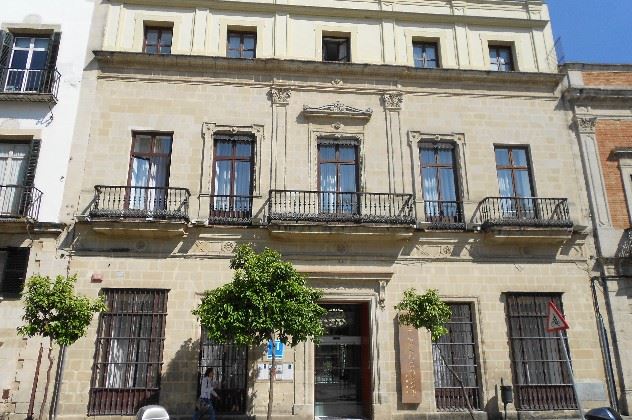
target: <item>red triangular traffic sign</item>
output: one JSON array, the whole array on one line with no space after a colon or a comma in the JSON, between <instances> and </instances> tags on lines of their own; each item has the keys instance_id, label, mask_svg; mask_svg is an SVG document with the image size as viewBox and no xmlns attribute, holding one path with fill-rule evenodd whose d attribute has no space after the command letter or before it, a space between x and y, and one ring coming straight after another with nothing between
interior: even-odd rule
<instances>
[{"instance_id":1,"label":"red triangular traffic sign","mask_svg":"<svg viewBox=\"0 0 632 420\"><path fill-rule=\"evenodd\" d=\"M571 328L559 310L551 300L549 303L547 321L546 330L549 332L554 332Z\"/></svg>"}]
</instances>

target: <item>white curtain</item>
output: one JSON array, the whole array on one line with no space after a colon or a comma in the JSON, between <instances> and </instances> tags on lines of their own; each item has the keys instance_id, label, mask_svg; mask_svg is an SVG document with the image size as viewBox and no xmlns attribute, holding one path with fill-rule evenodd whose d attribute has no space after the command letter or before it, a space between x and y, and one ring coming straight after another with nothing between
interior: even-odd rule
<instances>
[{"instance_id":1,"label":"white curtain","mask_svg":"<svg viewBox=\"0 0 632 420\"><path fill-rule=\"evenodd\" d=\"M329 193L321 193L320 202L320 212L327 213L336 213L336 194L331 192L336 192L336 164L320 164L320 191L324 191Z\"/></svg>"},{"instance_id":2,"label":"white curtain","mask_svg":"<svg viewBox=\"0 0 632 420\"><path fill-rule=\"evenodd\" d=\"M138 209L142 210L146 209L147 195L147 191L144 187L149 187L150 162L149 158L133 157L132 166L132 171L130 191L130 198L129 209Z\"/></svg>"},{"instance_id":3,"label":"white curtain","mask_svg":"<svg viewBox=\"0 0 632 420\"><path fill-rule=\"evenodd\" d=\"M29 144L5 144L0 144L0 214L14 215L19 211L20 199L24 192L24 187L23 183L28 163Z\"/></svg>"},{"instance_id":4,"label":"white curtain","mask_svg":"<svg viewBox=\"0 0 632 420\"><path fill-rule=\"evenodd\" d=\"M215 195L230 195L231 187L230 183L231 173L231 161L227 160L217 160L215 167L215 184L214 189ZM219 211L228 211L230 208L230 197L215 197L214 208Z\"/></svg>"},{"instance_id":5,"label":"white curtain","mask_svg":"<svg viewBox=\"0 0 632 420\"><path fill-rule=\"evenodd\" d=\"M239 161L241 162L236 162L234 185L234 194L237 196L250 196L251 166L250 162ZM250 210L250 199L247 197L238 198L235 198L234 209L237 211L246 211Z\"/></svg>"},{"instance_id":6,"label":"white curtain","mask_svg":"<svg viewBox=\"0 0 632 420\"><path fill-rule=\"evenodd\" d=\"M423 192L425 211L426 217L434 217L439 216L439 203L437 202L439 199L439 195L437 173L436 169L432 168L424 168L422 171Z\"/></svg>"}]
</instances>

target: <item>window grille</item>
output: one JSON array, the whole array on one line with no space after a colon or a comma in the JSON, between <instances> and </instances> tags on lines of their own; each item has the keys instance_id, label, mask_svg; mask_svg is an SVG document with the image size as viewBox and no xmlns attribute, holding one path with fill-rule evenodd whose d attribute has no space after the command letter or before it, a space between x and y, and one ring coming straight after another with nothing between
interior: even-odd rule
<instances>
[{"instance_id":1,"label":"window grille","mask_svg":"<svg viewBox=\"0 0 632 420\"><path fill-rule=\"evenodd\" d=\"M563 346L558 333L550 333L545 330L548 311L548 303L552 300L557 307L562 310L561 295L527 294L508 294L506 303L507 321L511 346L511 358L513 370L513 380L515 392L515 405L518 410L551 410L576 409L576 404L570 375L563 353ZM564 340L568 340L564 334Z\"/></svg>"},{"instance_id":2,"label":"window grille","mask_svg":"<svg viewBox=\"0 0 632 420\"><path fill-rule=\"evenodd\" d=\"M200 346L198 394L199 395L202 376L208 367L213 369L213 386L220 398L214 402L215 409L218 413L229 414L244 414L246 409L247 383L247 370L248 362L247 347L234 344L219 344L209 339L206 332L203 328Z\"/></svg>"},{"instance_id":3,"label":"window grille","mask_svg":"<svg viewBox=\"0 0 632 420\"><path fill-rule=\"evenodd\" d=\"M478 376L478 363L474 333L474 322L471 304L466 303L449 303L452 313L451 319L446 325L449 332L440 338L433 346L434 375L435 379L435 395L437 408L442 411L464 411L467 407L460 385L449 368L455 371L463 382L464 388L473 409L481 409L480 398L480 386ZM442 354L445 361L441 359Z\"/></svg>"},{"instance_id":4,"label":"window grille","mask_svg":"<svg viewBox=\"0 0 632 420\"><path fill-rule=\"evenodd\" d=\"M88 410L88 415L134 415L140 407L150 404L157 404L159 400L160 378L163 359L163 352L168 290L134 289L104 289L103 293L105 297L108 310L100 315L96 344Z\"/></svg>"}]
</instances>

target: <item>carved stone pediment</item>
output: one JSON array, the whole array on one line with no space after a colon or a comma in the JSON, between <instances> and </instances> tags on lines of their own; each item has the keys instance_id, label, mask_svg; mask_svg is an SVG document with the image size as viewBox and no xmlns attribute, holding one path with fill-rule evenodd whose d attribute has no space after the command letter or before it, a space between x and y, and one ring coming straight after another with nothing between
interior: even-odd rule
<instances>
[{"instance_id":1,"label":"carved stone pediment","mask_svg":"<svg viewBox=\"0 0 632 420\"><path fill-rule=\"evenodd\" d=\"M305 105L303 110L303 114L308 117L347 117L369 119L371 118L373 112L371 108L361 109L346 105L338 101L331 104L318 107L316 107Z\"/></svg>"}]
</instances>

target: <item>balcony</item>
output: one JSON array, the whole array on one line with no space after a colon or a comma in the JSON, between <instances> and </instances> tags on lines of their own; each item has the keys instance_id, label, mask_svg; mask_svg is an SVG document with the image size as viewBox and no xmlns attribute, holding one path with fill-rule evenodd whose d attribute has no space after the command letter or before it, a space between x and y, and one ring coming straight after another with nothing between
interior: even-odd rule
<instances>
[{"instance_id":1,"label":"balcony","mask_svg":"<svg viewBox=\"0 0 632 420\"><path fill-rule=\"evenodd\" d=\"M44 102L49 102L56 103L60 79L60 74L56 68L46 69L20 69L5 67L0 67L0 101Z\"/></svg>"},{"instance_id":2,"label":"balcony","mask_svg":"<svg viewBox=\"0 0 632 420\"><path fill-rule=\"evenodd\" d=\"M34 221L38 220L40 206L43 193L38 189L32 186L14 185L0 185L0 219L6 220L9 219L20 219L25 218Z\"/></svg>"},{"instance_id":3,"label":"balcony","mask_svg":"<svg viewBox=\"0 0 632 420\"><path fill-rule=\"evenodd\" d=\"M425 218L424 218L426 229L431 230L464 230L466 227L463 209L463 203L460 201L424 201L423 204Z\"/></svg>"},{"instance_id":4,"label":"balcony","mask_svg":"<svg viewBox=\"0 0 632 420\"><path fill-rule=\"evenodd\" d=\"M210 195L211 199L209 217L209 224L222 225L249 225L252 221L252 204L253 196L227 195Z\"/></svg>"},{"instance_id":5,"label":"balcony","mask_svg":"<svg viewBox=\"0 0 632 420\"><path fill-rule=\"evenodd\" d=\"M413 195L408 194L344 192L328 192L293 190L270 190L268 207L268 221L298 222L354 223L359 224L368 223L372 224L411 225L415 223Z\"/></svg>"},{"instance_id":6,"label":"balcony","mask_svg":"<svg viewBox=\"0 0 632 420\"><path fill-rule=\"evenodd\" d=\"M89 213L89 217L95 219L140 219L188 221L189 217L188 213L190 193L188 189L184 188L151 187L113 186L97 185L95 189L95 195Z\"/></svg>"},{"instance_id":7,"label":"balcony","mask_svg":"<svg viewBox=\"0 0 632 420\"><path fill-rule=\"evenodd\" d=\"M570 218L567 198L506 197L486 197L479 205L478 209L479 221L483 229L494 227L522 227L571 229L574 225Z\"/></svg>"}]
</instances>

